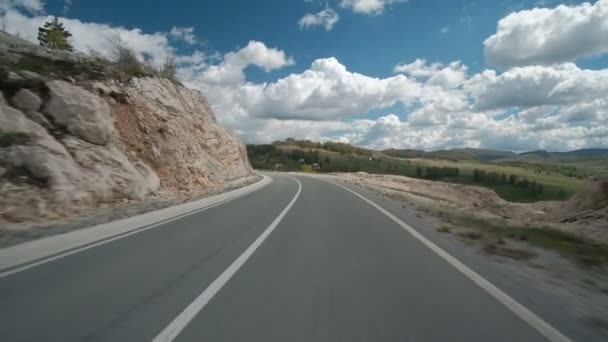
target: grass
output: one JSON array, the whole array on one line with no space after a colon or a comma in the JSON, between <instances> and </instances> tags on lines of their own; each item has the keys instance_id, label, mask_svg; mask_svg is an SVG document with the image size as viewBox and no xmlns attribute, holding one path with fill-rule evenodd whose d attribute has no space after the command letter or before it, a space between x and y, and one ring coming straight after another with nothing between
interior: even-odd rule
<instances>
[{"instance_id":1,"label":"grass","mask_svg":"<svg viewBox=\"0 0 608 342\"><path fill-rule=\"evenodd\" d=\"M537 255L529 250L501 245L497 243L485 243L483 247L484 251L491 254L502 256L517 260L527 260L532 258Z\"/></svg>"},{"instance_id":2,"label":"grass","mask_svg":"<svg viewBox=\"0 0 608 342\"><path fill-rule=\"evenodd\" d=\"M437 231L444 233L451 233L453 227L451 224L447 223L442 223L437 229Z\"/></svg>"},{"instance_id":3,"label":"grass","mask_svg":"<svg viewBox=\"0 0 608 342\"><path fill-rule=\"evenodd\" d=\"M596 266L608 264L608 246L589 242L571 234L547 228L520 227L510 226L476 218L466 217L454 218L455 225L481 231L496 237L514 239L527 242L531 245L554 251L565 257L573 259L586 266Z\"/></svg>"},{"instance_id":4,"label":"grass","mask_svg":"<svg viewBox=\"0 0 608 342\"><path fill-rule=\"evenodd\" d=\"M102 64L90 61L79 63L74 63L62 60L53 60L39 56L27 55L22 55L18 62L7 66L9 68L15 71L26 70L34 72L44 76L76 76L83 75L89 79L99 79L103 78L104 72L104 67Z\"/></svg>"}]
</instances>

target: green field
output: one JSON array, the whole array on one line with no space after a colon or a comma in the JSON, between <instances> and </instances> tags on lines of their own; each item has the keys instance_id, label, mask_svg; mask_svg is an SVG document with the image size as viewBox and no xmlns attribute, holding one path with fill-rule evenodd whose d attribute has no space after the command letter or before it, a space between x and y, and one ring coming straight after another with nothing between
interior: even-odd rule
<instances>
[{"instance_id":1,"label":"green field","mask_svg":"<svg viewBox=\"0 0 608 342\"><path fill-rule=\"evenodd\" d=\"M410 150L398 150L376 151L338 143L319 143L289 139L285 141L266 145L247 145L248 153L253 167L257 169L292 171L313 170L317 172L363 172L377 174L391 174L457 183L482 186L492 189L504 199L517 202L530 202L542 200L563 200L568 198L578 190L585 177L595 174L604 175L608 174L608 150L597 150L581 152L581 157L574 154L543 154L539 152L519 155L511 152L469 149L461 149L430 152ZM484 180L474 177L474 172L488 173L488 177ZM517 181L510 183L506 180L511 177Z\"/></svg>"}]
</instances>

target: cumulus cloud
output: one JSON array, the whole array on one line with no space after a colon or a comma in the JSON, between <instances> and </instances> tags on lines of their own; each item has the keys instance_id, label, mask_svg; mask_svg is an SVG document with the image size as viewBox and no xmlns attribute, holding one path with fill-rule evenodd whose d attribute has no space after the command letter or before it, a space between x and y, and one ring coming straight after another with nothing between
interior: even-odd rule
<instances>
[{"instance_id":1,"label":"cumulus cloud","mask_svg":"<svg viewBox=\"0 0 608 342\"><path fill-rule=\"evenodd\" d=\"M188 44L193 45L197 43L197 41L196 37L194 33L194 28L192 27L173 27L169 33L171 37L185 42Z\"/></svg>"},{"instance_id":2,"label":"cumulus cloud","mask_svg":"<svg viewBox=\"0 0 608 342\"><path fill-rule=\"evenodd\" d=\"M300 74L293 74L287 77L265 85L252 109L253 115L287 119L292 118L323 120L328 120L361 113L365 113L373 109L389 107L398 102L408 103L418 97L421 90L417 84L400 75L383 79L372 78L361 74L351 72L335 58L327 58L314 61L309 69Z\"/></svg>"},{"instance_id":3,"label":"cumulus cloud","mask_svg":"<svg viewBox=\"0 0 608 342\"><path fill-rule=\"evenodd\" d=\"M563 105L588 102L604 96L608 90L608 70L584 70L571 63L554 66L537 66L517 67L498 75L493 71L487 71L476 75L467 81L467 87L476 99L475 108L479 110L500 109L512 107L526 108L549 105Z\"/></svg>"},{"instance_id":4,"label":"cumulus cloud","mask_svg":"<svg viewBox=\"0 0 608 342\"><path fill-rule=\"evenodd\" d=\"M561 5L554 8L536 8L512 13L499 21L496 33L484 41L485 53L488 63L503 68L530 65L547 65L574 61L580 57L601 55L608 51L608 0L599 0L593 4L585 3L571 6Z\"/></svg>"},{"instance_id":5,"label":"cumulus cloud","mask_svg":"<svg viewBox=\"0 0 608 342\"><path fill-rule=\"evenodd\" d=\"M241 84L245 81L244 69L250 65L254 65L268 71L278 69L295 63L294 59L286 55L283 51L273 48L268 48L264 43L256 41L250 41L247 46L235 52L230 52L224 55L222 62L216 65L209 66L200 77L202 82L208 84L214 84L220 86L233 86Z\"/></svg>"},{"instance_id":6,"label":"cumulus cloud","mask_svg":"<svg viewBox=\"0 0 608 342\"><path fill-rule=\"evenodd\" d=\"M433 63L421 60L399 65L394 69L401 74L385 78L376 78L350 71L335 58L316 59L308 69L271 82L255 83L248 81L240 68L237 78L226 73L213 80L206 79L208 70L222 69L239 50L225 55L222 61L205 69L202 73L190 78L188 84L201 90L208 96L222 123L234 129L251 142L268 142L290 136L315 140L334 140L375 148L410 148L435 149L461 146L522 150L543 148L557 150L608 145L608 104L600 94L606 90L606 72L580 69L574 64L515 68L501 74L489 69L469 76L467 66L458 61L447 63ZM363 113L380 111L384 108L395 108L396 103L405 109L400 113L384 115L371 119L356 119Z\"/></svg>"},{"instance_id":7,"label":"cumulus cloud","mask_svg":"<svg viewBox=\"0 0 608 342\"><path fill-rule=\"evenodd\" d=\"M409 0L341 0L340 5L343 8L348 8L356 13L368 15L378 15L382 13L388 5L399 3L404 3Z\"/></svg>"},{"instance_id":8,"label":"cumulus cloud","mask_svg":"<svg viewBox=\"0 0 608 342\"><path fill-rule=\"evenodd\" d=\"M400 73L408 74L417 77L426 77L431 76L438 72L444 66L440 63L427 64L427 60L418 58L414 62L407 64L399 64L394 67L394 71Z\"/></svg>"},{"instance_id":9,"label":"cumulus cloud","mask_svg":"<svg viewBox=\"0 0 608 342\"><path fill-rule=\"evenodd\" d=\"M331 31L340 18L338 13L331 9L327 8L315 14L309 13L305 15L299 20L298 24L301 29L306 29L315 26L323 26L326 31Z\"/></svg>"},{"instance_id":10,"label":"cumulus cloud","mask_svg":"<svg viewBox=\"0 0 608 342\"><path fill-rule=\"evenodd\" d=\"M454 88L460 86L466 78L468 68L459 61L452 62L446 66L442 63L437 62L429 64L423 59L417 59L413 62L408 64L399 64L394 67L394 72L407 74L417 78L427 79L427 84L434 85L439 85L445 88Z\"/></svg>"}]
</instances>

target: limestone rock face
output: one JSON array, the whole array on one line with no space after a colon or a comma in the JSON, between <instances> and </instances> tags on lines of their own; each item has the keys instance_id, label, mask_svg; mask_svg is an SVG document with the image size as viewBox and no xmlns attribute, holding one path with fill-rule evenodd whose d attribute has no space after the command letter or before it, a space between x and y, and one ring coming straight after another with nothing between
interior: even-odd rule
<instances>
[{"instance_id":1,"label":"limestone rock face","mask_svg":"<svg viewBox=\"0 0 608 342\"><path fill-rule=\"evenodd\" d=\"M137 78L120 88L121 92L126 95L127 103L117 103L113 108L118 136L127 149L134 151L137 156L157 171L164 189L184 193L200 193L234 179L250 175L252 171L244 145L238 137L217 123L213 112L208 103L201 93L173 83L167 79L147 78ZM106 88L115 88L115 84L108 84Z\"/></svg>"},{"instance_id":2,"label":"limestone rock face","mask_svg":"<svg viewBox=\"0 0 608 342\"><path fill-rule=\"evenodd\" d=\"M149 196L198 195L220 190L229 182L252 174L244 145L239 138L219 125L205 98L199 93L167 80L152 78L141 78L125 83L108 80L74 85L61 81L45 81L49 94L39 94L40 89L20 88L8 102L0 100L0 133L9 137L11 142L0 146L0 224L8 225L35 220L46 222L50 219L74 215L82 209L92 209L101 203L121 203L126 200L141 200Z\"/></svg>"},{"instance_id":3,"label":"limestone rock face","mask_svg":"<svg viewBox=\"0 0 608 342\"><path fill-rule=\"evenodd\" d=\"M50 81L46 83L48 87L50 95L50 100L44 105L44 112L53 118L56 125L63 126L71 133L91 143L99 145L105 145L109 143L111 139L113 131L113 121L108 103L99 97L87 91L82 88L63 81Z\"/></svg>"},{"instance_id":4,"label":"limestone rock face","mask_svg":"<svg viewBox=\"0 0 608 342\"><path fill-rule=\"evenodd\" d=\"M202 94L170 80L150 77L136 78L117 72L113 65L80 53L47 49L0 31L0 64L4 94L0 93L0 231L26 228L32 225L47 225L55 221L92 213L101 207L118 206L125 202L144 200L153 196L163 198L197 196L219 191L252 175L245 147L239 138L218 124L208 103ZM23 68L20 62L24 57L46 67L34 72Z\"/></svg>"}]
</instances>

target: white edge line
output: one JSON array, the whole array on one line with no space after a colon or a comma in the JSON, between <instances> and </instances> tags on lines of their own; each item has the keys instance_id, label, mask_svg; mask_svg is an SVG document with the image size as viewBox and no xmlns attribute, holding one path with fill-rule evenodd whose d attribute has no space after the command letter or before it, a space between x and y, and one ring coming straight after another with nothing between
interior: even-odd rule
<instances>
[{"instance_id":1,"label":"white edge line","mask_svg":"<svg viewBox=\"0 0 608 342\"><path fill-rule=\"evenodd\" d=\"M166 327L153 339L153 342L169 342L174 340L181 332L221 289L252 255L275 229L295 203L301 193L302 185L300 181L292 177L286 176L296 181L298 185L298 189L292 200L275 219L253 243L217 278L190 304Z\"/></svg>"},{"instance_id":2,"label":"white edge line","mask_svg":"<svg viewBox=\"0 0 608 342\"><path fill-rule=\"evenodd\" d=\"M180 214L170 218L143 227L137 228L110 238L102 238L101 241L89 243L85 243L85 246L71 248L67 251L63 252L59 252L55 255L44 257L37 261L31 262L27 262L22 266L16 266L6 271L0 272L0 279L26 270L50 262L105 244L152 229L170 222L192 215L199 213L212 208L232 201L261 189L271 183L266 183L260 187L240 194L222 201L185 213Z\"/></svg>"},{"instance_id":3,"label":"white edge line","mask_svg":"<svg viewBox=\"0 0 608 342\"><path fill-rule=\"evenodd\" d=\"M436 245L400 219L377 204L358 193L342 185L331 182L327 180L319 179L325 182L342 188L358 197L377 209L396 223L422 243L438 255L488 293L549 340L553 342L572 342L569 338L541 318L519 303L514 299L477 273ZM320 179L313 176L308 176L310 177Z\"/></svg>"}]
</instances>

